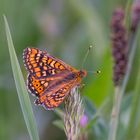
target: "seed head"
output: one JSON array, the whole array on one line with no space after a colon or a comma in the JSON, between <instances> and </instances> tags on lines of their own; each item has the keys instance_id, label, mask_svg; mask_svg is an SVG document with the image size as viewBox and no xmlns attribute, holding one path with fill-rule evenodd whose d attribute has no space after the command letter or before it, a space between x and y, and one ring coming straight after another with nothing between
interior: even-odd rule
<instances>
[{"instance_id":1,"label":"seed head","mask_svg":"<svg viewBox=\"0 0 140 140\"><path fill-rule=\"evenodd\" d=\"M125 73L126 69L127 61L127 50L128 48L126 36L126 30L124 24L124 12L121 8L117 8L113 13L111 21L111 30L112 34L111 32L112 49L112 55L114 60L113 73L113 81L115 86L119 85L122 78Z\"/></svg>"},{"instance_id":2,"label":"seed head","mask_svg":"<svg viewBox=\"0 0 140 140\"><path fill-rule=\"evenodd\" d=\"M135 32L139 23L140 19L140 0L135 0L132 6L131 19L131 27L130 28L132 32Z\"/></svg>"}]
</instances>

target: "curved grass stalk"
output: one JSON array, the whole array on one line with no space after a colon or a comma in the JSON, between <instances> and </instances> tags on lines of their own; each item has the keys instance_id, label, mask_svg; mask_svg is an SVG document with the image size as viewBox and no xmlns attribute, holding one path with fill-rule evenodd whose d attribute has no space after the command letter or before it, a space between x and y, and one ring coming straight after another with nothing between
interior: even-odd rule
<instances>
[{"instance_id":1,"label":"curved grass stalk","mask_svg":"<svg viewBox=\"0 0 140 140\"><path fill-rule=\"evenodd\" d=\"M21 108L23 115L27 128L29 135L31 140L39 140L38 132L37 129L34 116L33 113L30 101L28 93L25 85L24 80L20 67L16 54L13 43L9 27L6 17L4 15L5 28L7 39L9 51L11 63L12 69L17 91Z\"/></svg>"}]
</instances>

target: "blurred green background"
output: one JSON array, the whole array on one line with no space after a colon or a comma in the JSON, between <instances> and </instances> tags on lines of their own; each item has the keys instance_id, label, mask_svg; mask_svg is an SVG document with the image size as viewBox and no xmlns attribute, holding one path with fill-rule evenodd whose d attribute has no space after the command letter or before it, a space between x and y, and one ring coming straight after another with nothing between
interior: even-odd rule
<instances>
[{"instance_id":1,"label":"blurred green background","mask_svg":"<svg viewBox=\"0 0 140 140\"><path fill-rule=\"evenodd\" d=\"M0 140L29 140L29 136L27 131L21 111L11 67L4 27L3 14L7 16L16 51L25 80L27 74L24 67L22 59L22 53L24 48L31 46L46 50L51 54L59 58L78 69L80 69L82 62L87 50L90 45L94 46L90 52L84 67L88 71L92 71L101 70L101 74L99 75L89 73L83 82L85 85L82 91L83 98L89 100L93 107L93 108L97 108L108 98L112 99L113 94L112 71L112 62L110 40L110 19L114 8L121 5L122 7L126 7L126 0L86 0L88 1L80 0L30 0L25 0L21 1L17 0L0 0ZM46 111L41 107L37 107L32 104L41 140L53 140L66 139L64 132L52 124L53 120L60 119L53 111ZM140 54L137 52L135 60L135 66L132 73L128 88L128 92L131 92L134 85L135 78L134 78L137 67L137 58ZM107 121L110 116L109 114L112 106L112 100L104 110ZM102 131L95 129L95 133L99 136ZM30 96L31 102L33 103L34 97ZM105 122L106 125L109 122Z\"/></svg>"}]
</instances>

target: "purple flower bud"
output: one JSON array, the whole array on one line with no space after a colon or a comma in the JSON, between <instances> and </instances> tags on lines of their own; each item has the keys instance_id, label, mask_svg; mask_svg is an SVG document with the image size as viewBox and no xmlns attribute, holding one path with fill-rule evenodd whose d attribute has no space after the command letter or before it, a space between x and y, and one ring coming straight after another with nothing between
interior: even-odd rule
<instances>
[{"instance_id":1,"label":"purple flower bud","mask_svg":"<svg viewBox=\"0 0 140 140\"><path fill-rule=\"evenodd\" d=\"M84 128L87 124L88 122L88 118L84 113L80 119L80 126Z\"/></svg>"},{"instance_id":2,"label":"purple flower bud","mask_svg":"<svg viewBox=\"0 0 140 140\"><path fill-rule=\"evenodd\" d=\"M127 42L128 44L126 37L126 30L123 23L124 23L124 12L121 8L117 8L113 13L111 23L111 27L112 35L111 33L112 47L112 55L114 60L113 73L113 81L115 86L119 85L122 78L125 73L127 62L127 55L128 47Z\"/></svg>"},{"instance_id":3,"label":"purple flower bud","mask_svg":"<svg viewBox=\"0 0 140 140\"><path fill-rule=\"evenodd\" d=\"M135 32L137 27L140 20L140 0L135 0L132 6L131 20L131 31L134 32Z\"/></svg>"}]
</instances>

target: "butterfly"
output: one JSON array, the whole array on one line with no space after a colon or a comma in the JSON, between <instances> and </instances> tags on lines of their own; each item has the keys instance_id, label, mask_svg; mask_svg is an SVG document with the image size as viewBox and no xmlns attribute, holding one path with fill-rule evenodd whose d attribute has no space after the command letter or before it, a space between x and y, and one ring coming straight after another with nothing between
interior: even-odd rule
<instances>
[{"instance_id":1,"label":"butterfly","mask_svg":"<svg viewBox=\"0 0 140 140\"><path fill-rule=\"evenodd\" d=\"M84 70L78 70L65 63L61 60L57 58L52 56L48 53L45 51L40 50L36 48L25 48L23 52L23 59L24 65L28 73L27 80L27 85L28 91L37 97L36 101L35 99L35 104L40 105L41 105L46 109L50 110L55 108L59 106L69 94L72 88L76 87L76 86L80 85L82 78L86 76L86 71Z\"/></svg>"}]
</instances>

